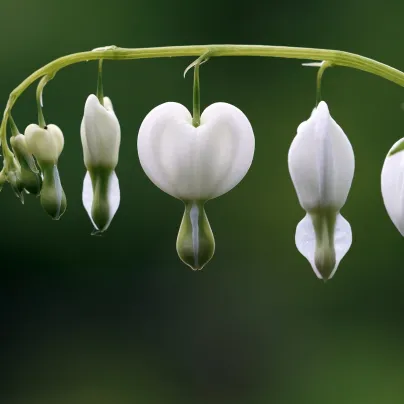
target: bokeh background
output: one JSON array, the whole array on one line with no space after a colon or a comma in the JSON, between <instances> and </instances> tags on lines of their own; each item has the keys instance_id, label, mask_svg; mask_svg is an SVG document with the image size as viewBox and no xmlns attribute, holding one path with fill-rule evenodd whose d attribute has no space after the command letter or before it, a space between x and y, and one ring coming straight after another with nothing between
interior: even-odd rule
<instances>
[{"instance_id":1,"label":"bokeh background","mask_svg":"<svg viewBox=\"0 0 404 404\"><path fill-rule=\"evenodd\" d=\"M287 169L287 152L299 124L308 117L315 103L315 69L301 67L301 61L258 58L216 58L201 68L202 106L221 100L237 105L249 117L257 137L254 164L244 181L230 193L208 204L207 211L217 242L216 256L202 272L192 273L176 256L175 241L183 210L182 204L156 188L141 170L136 151L137 132L144 116L157 104L174 100L192 108L192 73L184 80L181 74L192 58L105 62L104 89L112 99L122 127L123 140L117 172L121 183L121 206L106 236L91 237L92 227L80 200L84 172L79 131L85 99L96 87L96 62L84 63L63 69L44 91L45 117L62 128L67 142L59 164L69 209L58 223L47 217L36 199L28 196L23 207L6 184L1 194L0 366L1 370L0 402L6 404L182 404L265 404L269 403L392 404L404 403L404 254L404 241L387 216L380 194L380 173L384 157L393 143L404 135L403 89L377 77L341 67L326 71L322 92L334 117L348 134L356 155L356 173L349 198L342 212L353 228L354 242L332 281L323 284L294 246L295 227L304 214L298 203ZM10 91L35 69L60 56L105 45L133 47L218 43L271 44L333 48L362 54L404 69L403 34L404 3L399 0L284 1L231 1L205 0L199 3L182 0L116 1L1 0L0 29L1 46L0 95L3 109ZM13 114L21 130L37 118L33 87L18 100Z\"/></svg>"}]
</instances>

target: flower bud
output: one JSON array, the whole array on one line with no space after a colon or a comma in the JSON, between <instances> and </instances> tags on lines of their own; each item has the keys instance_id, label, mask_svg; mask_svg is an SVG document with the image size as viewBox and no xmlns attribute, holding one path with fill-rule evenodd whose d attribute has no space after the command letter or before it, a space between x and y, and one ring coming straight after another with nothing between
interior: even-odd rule
<instances>
[{"instance_id":1,"label":"flower bud","mask_svg":"<svg viewBox=\"0 0 404 404\"><path fill-rule=\"evenodd\" d=\"M51 124L43 128L35 124L30 124L25 131L25 137L29 152L33 154L42 168L42 164L47 164L56 165L64 146L64 139L62 131L55 125Z\"/></svg>"},{"instance_id":2,"label":"flower bud","mask_svg":"<svg viewBox=\"0 0 404 404\"><path fill-rule=\"evenodd\" d=\"M352 240L352 235L350 225L339 213L347 198L354 174L354 156L351 144L343 131L331 116L325 102L320 102L309 119L301 124L298 129L289 151L288 161L290 174L301 206L308 213L305 217L297 226L295 239L298 250L309 260L316 275L321 279L327 280L331 278L337 269L339 263L350 247Z\"/></svg>"},{"instance_id":3,"label":"flower bud","mask_svg":"<svg viewBox=\"0 0 404 404\"><path fill-rule=\"evenodd\" d=\"M118 162L120 141L121 138L119 122L115 115L110 99L106 97L103 99L104 105L101 104L96 96L92 94L87 99L84 110L84 114L81 126L81 137L83 150L84 162L87 170L83 185L83 204L96 230L96 233L102 233L108 228L119 206L120 200L120 193L119 182L115 172L115 168Z\"/></svg>"},{"instance_id":4,"label":"flower bud","mask_svg":"<svg viewBox=\"0 0 404 404\"><path fill-rule=\"evenodd\" d=\"M3 187L5 182L7 181L7 177L5 173L5 169L3 168L0 172L0 191L1 191Z\"/></svg>"},{"instance_id":5,"label":"flower bud","mask_svg":"<svg viewBox=\"0 0 404 404\"><path fill-rule=\"evenodd\" d=\"M21 169L19 164L15 157L11 157L13 158L7 162L6 165L7 180L10 184L10 185L16 196L20 199L23 204L24 202L24 195L23 193L24 189L24 185L21 180Z\"/></svg>"},{"instance_id":6,"label":"flower bud","mask_svg":"<svg viewBox=\"0 0 404 404\"><path fill-rule=\"evenodd\" d=\"M403 237L404 235L404 156L404 138L396 142L387 154L383 167L381 175L381 188L384 204L390 218Z\"/></svg>"},{"instance_id":7,"label":"flower bud","mask_svg":"<svg viewBox=\"0 0 404 404\"><path fill-rule=\"evenodd\" d=\"M205 109L200 118L200 126L193 127L191 113L181 104L169 102L155 108L146 116L140 128L138 138L138 152L141 165L146 174L155 185L168 194L184 201L185 211L177 239L177 252L181 259L193 269L200 269L212 258L215 247L214 238L204 208L204 203L229 191L241 181L250 168L254 156L255 140L252 128L246 116L235 106L225 103L215 103Z\"/></svg>"},{"instance_id":8,"label":"flower bud","mask_svg":"<svg viewBox=\"0 0 404 404\"><path fill-rule=\"evenodd\" d=\"M51 124L43 128L31 123L25 130L25 137L29 152L34 155L43 173L43 180L40 198L41 205L44 209L54 220L58 220L65 212L67 203L65 194L61 184L57 163L64 146L64 139L62 131L55 125Z\"/></svg>"},{"instance_id":9,"label":"flower bud","mask_svg":"<svg viewBox=\"0 0 404 404\"><path fill-rule=\"evenodd\" d=\"M20 179L22 184L26 191L35 195L39 195L41 189L42 179L38 170L36 166L35 161L32 155L28 150L26 140L24 135L19 134L16 136L12 136L10 140L11 145L13 149L15 156L20 166Z\"/></svg>"}]
</instances>

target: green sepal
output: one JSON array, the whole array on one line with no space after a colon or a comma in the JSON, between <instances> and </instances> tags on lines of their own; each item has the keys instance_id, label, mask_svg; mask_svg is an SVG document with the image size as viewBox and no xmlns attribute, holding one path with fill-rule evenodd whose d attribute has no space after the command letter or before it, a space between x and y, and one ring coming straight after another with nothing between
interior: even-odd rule
<instances>
[{"instance_id":1,"label":"green sepal","mask_svg":"<svg viewBox=\"0 0 404 404\"><path fill-rule=\"evenodd\" d=\"M42 189L40 195L40 202L45 211L55 220L59 220L65 211L66 210L67 202L65 194L61 184L60 178L57 166L52 164L42 164L41 168L43 172L43 178Z\"/></svg>"},{"instance_id":2,"label":"green sepal","mask_svg":"<svg viewBox=\"0 0 404 404\"><path fill-rule=\"evenodd\" d=\"M213 234L206 214L204 208L204 202L200 201L184 201L185 205L185 210L178 234L176 246L178 255L183 262L194 270L200 270L210 261L214 254L215 248L215 243Z\"/></svg>"}]
</instances>

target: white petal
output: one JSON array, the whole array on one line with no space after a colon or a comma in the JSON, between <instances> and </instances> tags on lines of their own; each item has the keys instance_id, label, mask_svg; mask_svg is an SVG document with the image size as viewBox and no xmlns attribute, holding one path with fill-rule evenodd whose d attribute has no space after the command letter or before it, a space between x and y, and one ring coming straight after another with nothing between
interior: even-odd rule
<instances>
[{"instance_id":1,"label":"white petal","mask_svg":"<svg viewBox=\"0 0 404 404\"><path fill-rule=\"evenodd\" d=\"M94 223L92 218L91 211L93 199L93 189L90 175L88 171L87 171L84 179L83 186L82 199L83 205L87 212L92 222L94 227L96 227Z\"/></svg>"},{"instance_id":2,"label":"white petal","mask_svg":"<svg viewBox=\"0 0 404 404\"><path fill-rule=\"evenodd\" d=\"M118 161L119 150L121 135L119 122L114 113L110 99L105 97L105 106L101 105L97 97L92 93L87 99L85 106L83 119L81 126L81 135L84 157L84 161L87 168L92 167L102 167L115 168Z\"/></svg>"},{"instance_id":3,"label":"white petal","mask_svg":"<svg viewBox=\"0 0 404 404\"><path fill-rule=\"evenodd\" d=\"M109 179L108 190L109 214L109 221L108 225L104 230L108 227L117 211L120 203L120 192L119 181L115 172L112 172ZM86 210L94 227L98 230L98 228L95 224L93 220L92 215L93 193L93 188L91 178L88 170L84 179L83 186L82 199L84 207Z\"/></svg>"},{"instance_id":4,"label":"white petal","mask_svg":"<svg viewBox=\"0 0 404 404\"><path fill-rule=\"evenodd\" d=\"M390 156L387 154L383 167L381 175L381 189L384 203L390 218L401 234L404 236L404 151L400 151ZM393 145L392 149L389 152L395 148L400 142L404 141L404 139L401 139Z\"/></svg>"},{"instance_id":5,"label":"white petal","mask_svg":"<svg viewBox=\"0 0 404 404\"><path fill-rule=\"evenodd\" d=\"M196 128L192 125L192 117L188 110L181 104L169 102L155 108L146 116L139 130L138 143L138 151L141 164L148 177L162 190L175 197L185 200L211 199L226 193L238 184L246 174L252 162L254 151L255 140L251 126L247 118L238 108L226 103L216 103L211 105L202 113L200 126Z\"/></svg>"},{"instance_id":6,"label":"white petal","mask_svg":"<svg viewBox=\"0 0 404 404\"><path fill-rule=\"evenodd\" d=\"M62 132L60 128L57 126L53 124L49 124L48 126L47 124L47 129L54 143L58 157L59 157L63 150L64 146L64 137Z\"/></svg>"},{"instance_id":7,"label":"white petal","mask_svg":"<svg viewBox=\"0 0 404 404\"><path fill-rule=\"evenodd\" d=\"M315 259L316 237L312 221L310 215L308 213L299 223L296 229L295 240L296 246L299 251L310 263L316 275L319 279L323 278L315 263ZM350 248L352 241L352 234L351 227L347 220L340 214L337 214L334 236L334 243L336 263L329 277L330 280L335 273L341 260Z\"/></svg>"},{"instance_id":8,"label":"white petal","mask_svg":"<svg viewBox=\"0 0 404 404\"><path fill-rule=\"evenodd\" d=\"M321 102L308 120L300 125L290 148L288 158L289 170L301 205L307 211L320 206L330 206L338 210L344 205L352 182L354 171L354 156L351 144L341 128L331 117L326 102Z\"/></svg>"},{"instance_id":9,"label":"white petal","mask_svg":"<svg viewBox=\"0 0 404 404\"><path fill-rule=\"evenodd\" d=\"M114 111L112 102L110 98L108 97L104 97L104 108L108 111Z\"/></svg>"}]
</instances>

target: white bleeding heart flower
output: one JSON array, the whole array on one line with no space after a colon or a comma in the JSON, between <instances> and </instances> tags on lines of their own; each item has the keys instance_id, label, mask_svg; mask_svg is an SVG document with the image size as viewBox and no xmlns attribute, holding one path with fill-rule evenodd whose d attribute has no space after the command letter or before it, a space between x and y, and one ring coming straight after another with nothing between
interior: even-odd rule
<instances>
[{"instance_id":1,"label":"white bleeding heart flower","mask_svg":"<svg viewBox=\"0 0 404 404\"><path fill-rule=\"evenodd\" d=\"M404 138L396 142L390 150L385 159L381 175L381 189L384 203L390 218L400 233L404 236Z\"/></svg>"},{"instance_id":2,"label":"white bleeding heart flower","mask_svg":"<svg viewBox=\"0 0 404 404\"><path fill-rule=\"evenodd\" d=\"M308 260L318 278L328 280L335 274L340 261L349 249L352 242L352 233L349 223L338 213L346 201L353 178L355 161L351 144L343 131L330 115L327 104L322 101L314 110L310 118L298 127L297 134L290 147L288 158L289 171L301 206L308 213L305 217L297 226L295 239L297 248Z\"/></svg>"},{"instance_id":3,"label":"white bleeding heart flower","mask_svg":"<svg viewBox=\"0 0 404 404\"><path fill-rule=\"evenodd\" d=\"M204 110L200 118L200 126L194 127L192 123L192 117L187 108L178 103L168 102L154 108L145 118L140 128L138 138L138 150L140 162L144 171L154 184L168 194L184 201L186 208L177 240L177 251L183 261L194 269L200 269L213 257L214 247L214 239L204 209L204 203L229 191L237 185L246 174L252 163L255 145L253 130L246 116L235 106L225 103L215 103Z\"/></svg>"},{"instance_id":4,"label":"white bleeding heart flower","mask_svg":"<svg viewBox=\"0 0 404 404\"><path fill-rule=\"evenodd\" d=\"M114 112L110 98L104 97L103 106L95 95L91 94L87 99L84 110L84 114L81 126L81 136L85 166L88 170L85 176L83 187L83 204L93 224L96 229L96 233L100 233L106 230L109 226L119 206L120 200L120 193L119 182L115 172L115 168L118 162L121 135L119 122Z\"/></svg>"}]
</instances>

